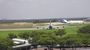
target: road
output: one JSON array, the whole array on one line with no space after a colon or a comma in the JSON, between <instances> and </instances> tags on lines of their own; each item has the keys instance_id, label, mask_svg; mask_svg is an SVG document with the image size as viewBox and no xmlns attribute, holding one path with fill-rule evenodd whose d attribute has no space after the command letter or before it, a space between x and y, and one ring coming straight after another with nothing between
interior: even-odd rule
<instances>
[{"instance_id":1,"label":"road","mask_svg":"<svg viewBox=\"0 0 90 50\"><path fill-rule=\"evenodd\" d=\"M0 31L4 31L17 30L37 30L48 29L48 26L37 26L33 28L8 28L0 29ZM54 29L63 29L63 27L61 26L53 26Z\"/></svg>"},{"instance_id":2,"label":"road","mask_svg":"<svg viewBox=\"0 0 90 50\"><path fill-rule=\"evenodd\" d=\"M5 31L16 30L38 30L35 28L16 28L14 29L0 29L0 31Z\"/></svg>"}]
</instances>

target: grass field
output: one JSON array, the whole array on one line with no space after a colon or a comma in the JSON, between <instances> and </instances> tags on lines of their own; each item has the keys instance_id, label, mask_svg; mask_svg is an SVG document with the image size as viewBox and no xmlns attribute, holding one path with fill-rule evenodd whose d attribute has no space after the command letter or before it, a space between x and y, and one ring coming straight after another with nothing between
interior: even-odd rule
<instances>
[{"instance_id":1,"label":"grass field","mask_svg":"<svg viewBox=\"0 0 90 50\"><path fill-rule=\"evenodd\" d=\"M76 25L74 24L70 24L68 25L63 25L65 28L66 33L69 34L76 34L78 29L83 26L85 26L80 24ZM0 31L0 38L6 38L7 37L9 33L13 33L17 35L17 34L25 32L30 32L34 30L10 30L8 31ZM43 31L52 32L56 30L35 30L38 31Z\"/></svg>"}]
</instances>

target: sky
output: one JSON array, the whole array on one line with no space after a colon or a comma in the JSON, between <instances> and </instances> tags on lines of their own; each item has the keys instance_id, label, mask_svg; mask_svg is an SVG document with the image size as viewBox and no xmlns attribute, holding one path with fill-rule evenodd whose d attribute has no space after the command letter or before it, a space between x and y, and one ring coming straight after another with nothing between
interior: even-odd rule
<instances>
[{"instance_id":1,"label":"sky","mask_svg":"<svg viewBox=\"0 0 90 50\"><path fill-rule=\"evenodd\" d=\"M24 19L24 18L28 19L43 18L53 18L68 17L90 17L90 0L0 0L0 16L1 20L2 18L6 18L10 19L8 18L13 19Z\"/></svg>"}]
</instances>

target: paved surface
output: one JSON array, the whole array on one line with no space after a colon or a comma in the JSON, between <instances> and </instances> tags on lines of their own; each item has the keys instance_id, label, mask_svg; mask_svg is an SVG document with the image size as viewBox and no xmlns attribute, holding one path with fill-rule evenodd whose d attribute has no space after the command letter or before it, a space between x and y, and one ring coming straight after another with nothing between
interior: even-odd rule
<instances>
[{"instance_id":1,"label":"paved surface","mask_svg":"<svg viewBox=\"0 0 90 50\"><path fill-rule=\"evenodd\" d=\"M39 30L36 28L17 28L15 29L0 29L0 31L5 31L16 30Z\"/></svg>"},{"instance_id":2,"label":"paved surface","mask_svg":"<svg viewBox=\"0 0 90 50\"><path fill-rule=\"evenodd\" d=\"M90 48L75 48L77 49L73 49L74 50L90 50ZM39 48L37 49L31 49L34 50L44 50L44 48ZM73 48L67 48L64 50L73 50L71 49ZM56 48L55 48L52 50L61 50Z\"/></svg>"},{"instance_id":3,"label":"paved surface","mask_svg":"<svg viewBox=\"0 0 90 50\"><path fill-rule=\"evenodd\" d=\"M16 30L38 30L47 29L49 27L47 26L38 26L34 28L12 28L6 29L8 28L4 29L0 29L0 31L5 31ZM57 29L63 29L62 25L61 27L59 26L54 26L53 28ZM57 27L58 27L59 28L57 28Z\"/></svg>"}]
</instances>

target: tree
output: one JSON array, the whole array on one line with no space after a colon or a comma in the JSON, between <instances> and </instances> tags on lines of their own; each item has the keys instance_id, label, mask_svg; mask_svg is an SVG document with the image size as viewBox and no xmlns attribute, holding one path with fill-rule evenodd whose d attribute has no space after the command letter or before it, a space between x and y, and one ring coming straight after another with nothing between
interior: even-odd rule
<instances>
[{"instance_id":1,"label":"tree","mask_svg":"<svg viewBox=\"0 0 90 50\"><path fill-rule=\"evenodd\" d=\"M44 45L51 45L56 44L56 40L55 42L56 38L55 35L50 35L52 34L49 35L45 34L47 35L43 34L45 35L41 35L38 41L39 44Z\"/></svg>"},{"instance_id":2,"label":"tree","mask_svg":"<svg viewBox=\"0 0 90 50\"><path fill-rule=\"evenodd\" d=\"M69 35L65 35L65 36L61 38L61 44L63 44L63 47L72 47L72 50L74 50L74 48L77 49L74 47L77 47L81 45L82 43L81 44L82 40L82 36L81 38L78 34L67 34Z\"/></svg>"},{"instance_id":3,"label":"tree","mask_svg":"<svg viewBox=\"0 0 90 50\"><path fill-rule=\"evenodd\" d=\"M82 45L83 46L88 47L86 46L90 45L90 36L82 35L81 41Z\"/></svg>"},{"instance_id":4,"label":"tree","mask_svg":"<svg viewBox=\"0 0 90 50\"><path fill-rule=\"evenodd\" d=\"M90 37L90 25L85 25L87 26L84 26L80 28L79 28L78 32L79 34L77 35L80 35L82 40L82 42L81 40L82 46L86 46L90 45L90 39L89 41Z\"/></svg>"},{"instance_id":5,"label":"tree","mask_svg":"<svg viewBox=\"0 0 90 50\"><path fill-rule=\"evenodd\" d=\"M57 36L53 33L49 31L48 32L46 31L33 31L30 35L32 39L32 44L36 45L37 47L38 43L40 45L47 45L49 50L50 49L52 49L49 47L56 43L56 39L55 41L56 37Z\"/></svg>"},{"instance_id":6,"label":"tree","mask_svg":"<svg viewBox=\"0 0 90 50\"><path fill-rule=\"evenodd\" d=\"M18 35L20 38L29 39L30 35L30 33L26 32L22 33L18 34Z\"/></svg>"},{"instance_id":7,"label":"tree","mask_svg":"<svg viewBox=\"0 0 90 50\"><path fill-rule=\"evenodd\" d=\"M59 48L60 46L60 50L63 48L61 48L64 44L64 39L61 39L64 37L62 36L66 34L66 33L64 29L57 29L59 30L55 31L55 35L54 36L56 35L57 36L56 39L56 43L60 45Z\"/></svg>"},{"instance_id":8,"label":"tree","mask_svg":"<svg viewBox=\"0 0 90 50\"><path fill-rule=\"evenodd\" d=\"M90 34L90 25L85 25L87 26L81 27L78 31L78 33L89 34Z\"/></svg>"},{"instance_id":9,"label":"tree","mask_svg":"<svg viewBox=\"0 0 90 50\"><path fill-rule=\"evenodd\" d=\"M17 36L15 34L11 33L9 33L8 36L8 38L12 39L13 38L17 38Z\"/></svg>"},{"instance_id":10,"label":"tree","mask_svg":"<svg viewBox=\"0 0 90 50\"><path fill-rule=\"evenodd\" d=\"M55 32L57 34L55 35L62 36L67 33L65 31L64 29L60 29Z\"/></svg>"},{"instance_id":11,"label":"tree","mask_svg":"<svg viewBox=\"0 0 90 50\"><path fill-rule=\"evenodd\" d=\"M14 45L12 40L10 39L0 39L0 50L12 50L12 46Z\"/></svg>"}]
</instances>

